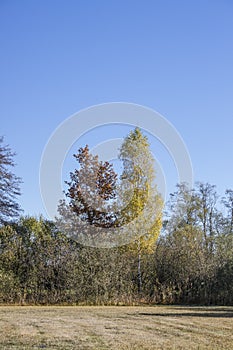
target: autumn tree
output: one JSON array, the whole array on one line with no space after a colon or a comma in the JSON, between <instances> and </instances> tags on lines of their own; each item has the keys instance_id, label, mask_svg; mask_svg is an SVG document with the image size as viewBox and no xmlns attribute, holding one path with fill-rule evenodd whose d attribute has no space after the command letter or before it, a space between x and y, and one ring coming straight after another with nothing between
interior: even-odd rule
<instances>
[{"instance_id":1,"label":"autumn tree","mask_svg":"<svg viewBox=\"0 0 233 350\"><path fill-rule=\"evenodd\" d=\"M66 181L68 188L66 195L68 201L61 201L58 209L61 219L57 221L59 227L71 236L76 237L82 237L85 242L89 241L90 245L95 245L97 238L104 238L108 233L109 229L115 226L117 221L117 217L112 204L116 196L117 175L113 169L113 165L106 161L99 161L98 157L91 154L87 145L85 148L80 148L74 156L78 163L77 169L70 173L70 181Z\"/></svg>"},{"instance_id":2,"label":"autumn tree","mask_svg":"<svg viewBox=\"0 0 233 350\"><path fill-rule=\"evenodd\" d=\"M130 247L137 252L137 270L138 292L141 293L142 289L142 281L141 262L142 254L153 252L155 244L161 229L162 223L162 201L157 189L155 182L155 177L154 160L150 150L150 146L147 137L143 134L139 128L135 128L124 140L120 150L119 158L123 163L123 172L121 176L121 198L122 202L121 219L122 224L134 223L130 227L130 235L132 238Z\"/></svg>"},{"instance_id":3,"label":"autumn tree","mask_svg":"<svg viewBox=\"0 0 233 350\"><path fill-rule=\"evenodd\" d=\"M3 145L3 137L0 137L0 225L7 222L11 219L18 216L20 209L19 205L17 202L17 198L20 194L20 190L19 186L21 182L20 178L15 175L10 169L15 166L13 159L15 153L13 153L8 145Z\"/></svg>"}]
</instances>

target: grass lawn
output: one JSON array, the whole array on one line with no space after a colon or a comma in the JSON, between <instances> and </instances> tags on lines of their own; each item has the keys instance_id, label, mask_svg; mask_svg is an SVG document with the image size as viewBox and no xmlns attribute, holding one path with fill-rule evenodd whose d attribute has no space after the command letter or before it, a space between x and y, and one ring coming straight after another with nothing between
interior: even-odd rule
<instances>
[{"instance_id":1,"label":"grass lawn","mask_svg":"<svg viewBox=\"0 0 233 350\"><path fill-rule=\"evenodd\" d=\"M129 349L139 350L144 349L185 349L189 350L196 349L226 350L233 349L233 307L196 307L162 306L115 307L36 307L0 306L0 349L49 349L76 350L97 349L101 350L114 349L118 350Z\"/></svg>"}]
</instances>

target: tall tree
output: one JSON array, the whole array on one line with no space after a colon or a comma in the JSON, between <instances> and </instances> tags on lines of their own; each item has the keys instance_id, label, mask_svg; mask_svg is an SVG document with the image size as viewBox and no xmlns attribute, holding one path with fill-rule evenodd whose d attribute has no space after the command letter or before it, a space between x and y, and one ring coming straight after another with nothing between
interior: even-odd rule
<instances>
[{"instance_id":1,"label":"tall tree","mask_svg":"<svg viewBox=\"0 0 233 350\"><path fill-rule=\"evenodd\" d=\"M222 201L225 206L227 210L227 217L226 224L227 230L230 234L231 233L233 232L233 190L229 189L228 188L225 192L225 196L222 200Z\"/></svg>"},{"instance_id":2,"label":"tall tree","mask_svg":"<svg viewBox=\"0 0 233 350\"><path fill-rule=\"evenodd\" d=\"M152 252L155 247L155 243L161 230L162 222L162 201L154 181L155 179L154 160L149 147L149 143L147 137L143 134L139 128L135 128L125 139L121 147L119 157L123 164L123 172L121 178L122 182L121 187L122 192L121 195L123 206L121 213L121 222L126 224L133 221L133 226L130 227L132 239L131 247L137 252L137 270L138 292L141 293L142 287L141 261L143 252Z\"/></svg>"},{"instance_id":3,"label":"tall tree","mask_svg":"<svg viewBox=\"0 0 233 350\"><path fill-rule=\"evenodd\" d=\"M193 189L189 189L185 183L176 184L177 190L173 193L170 194L170 199L167 206L167 215L168 221L166 222L165 228L170 232L179 228L185 227L187 225L195 226L198 225L199 217L199 200L197 195Z\"/></svg>"},{"instance_id":4,"label":"tall tree","mask_svg":"<svg viewBox=\"0 0 233 350\"><path fill-rule=\"evenodd\" d=\"M8 222L19 214L20 210L19 204L17 202L17 198L20 194L20 187L21 179L14 174L10 169L15 166L13 159L15 153L13 153L8 145L3 145L3 137L0 137L0 224L4 224Z\"/></svg>"},{"instance_id":5,"label":"tall tree","mask_svg":"<svg viewBox=\"0 0 233 350\"><path fill-rule=\"evenodd\" d=\"M198 216L202 227L205 243L207 248L213 249L213 238L215 234L215 222L217 211L216 205L217 201L217 194L215 188L216 186L205 183L198 182L196 188L196 194L198 198L199 210Z\"/></svg>"}]
</instances>

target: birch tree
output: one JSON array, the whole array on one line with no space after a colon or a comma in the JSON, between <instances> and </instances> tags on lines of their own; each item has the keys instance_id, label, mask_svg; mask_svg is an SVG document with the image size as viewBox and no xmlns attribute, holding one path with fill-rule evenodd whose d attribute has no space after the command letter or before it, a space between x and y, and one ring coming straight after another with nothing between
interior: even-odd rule
<instances>
[{"instance_id":1,"label":"birch tree","mask_svg":"<svg viewBox=\"0 0 233 350\"><path fill-rule=\"evenodd\" d=\"M124 225L130 222L134 222L132 240L130 247L132 250L137 252L137 277L138 289L139 295L142 291L142 271L141 266L143 253L150 253L154 251L156 241L160 232L162 224L162 200L157 190L155 183L155 177L154 160L149 147L149 143L147 137L143 134L139 128L135 128L124 140L120 150L119 157L123 164L123 172L121 176L121 198L123 205L121 212L121 221Z\"/></svg>"}]
</instances>

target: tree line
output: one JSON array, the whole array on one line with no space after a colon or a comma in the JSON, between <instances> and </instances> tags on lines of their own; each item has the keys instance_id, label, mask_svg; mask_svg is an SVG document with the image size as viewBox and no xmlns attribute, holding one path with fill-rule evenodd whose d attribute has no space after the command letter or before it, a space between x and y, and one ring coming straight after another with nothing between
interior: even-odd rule
<instances>
[{"instance_id":1,"label":"tree line","mask_svg":"<svg viewBox=\"0 0 233 350\"><path fill-rule=\"evenodd\" d=\"M190 189L184 184L179 184L176 191L170 195L170 199L164 209L154 179L153 160L150 153L148 140L139 129L135 129L124 139L119 156L123 163L123 171L120 177L115 173L112 165L107 162L100 162L97 156L91 154L88 147L80 148L75 157L79 164L67 182L66 200L61 201L59 208L59 217L53 222L40 217L15 217L20 213L16 198L19 194L19 181L8 168L14 166L13 155L8 146L0 146L0 189L3 194L0 209L0 303L34 304L129 305L137 303L233 305L233 190L226 190L225 198L219 198L214 185L197 183L194 189ZM110 228L115 235L119 233L122 227L128 227L123 233L129 235L127 242L109 247L84 244L86 238L97 242L101 234L108 242ZM77 219L75 233L72 224L70 217ZM148 217L153 219L147 228ZM142 215L146 208L147 215ZM146 226L146 231L140 234Z\"/></svg>"}]
</instances>

